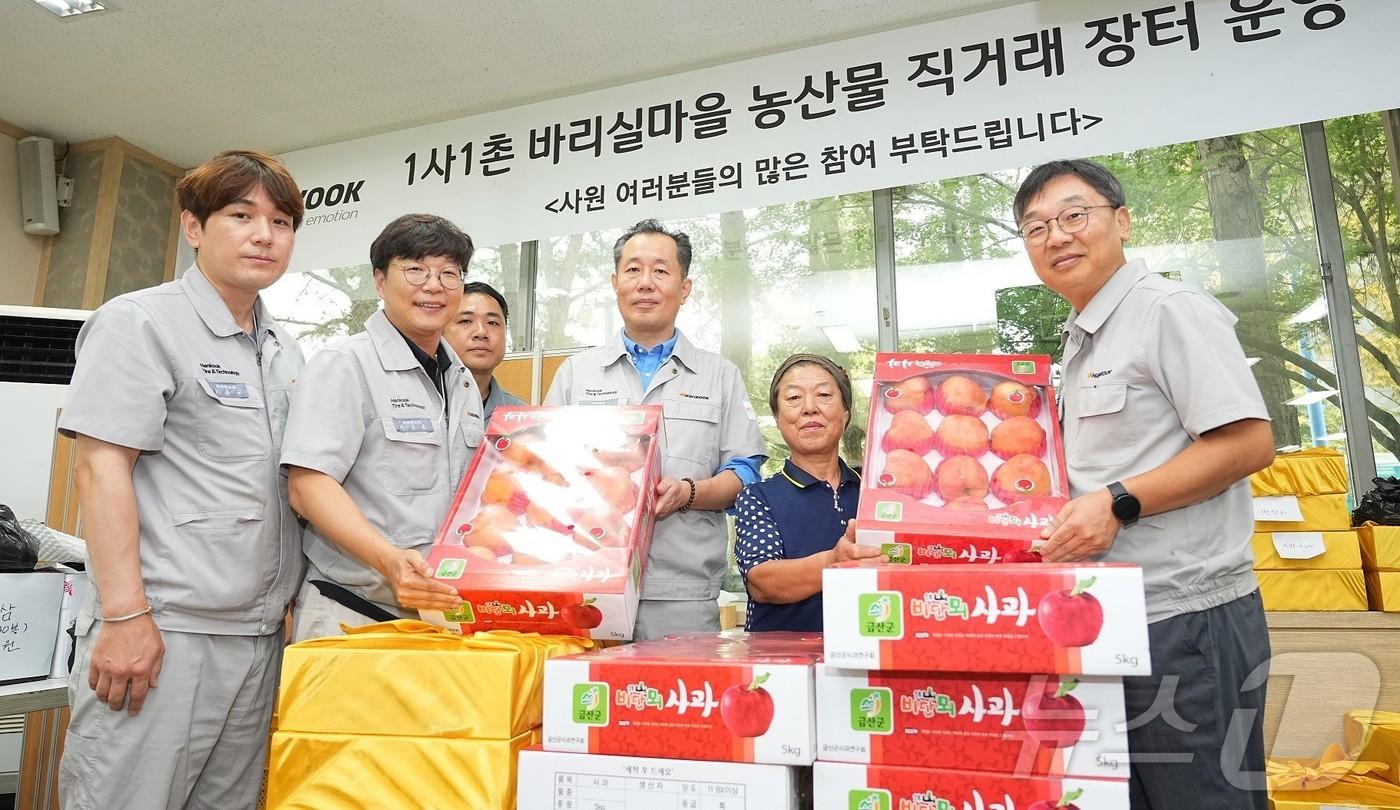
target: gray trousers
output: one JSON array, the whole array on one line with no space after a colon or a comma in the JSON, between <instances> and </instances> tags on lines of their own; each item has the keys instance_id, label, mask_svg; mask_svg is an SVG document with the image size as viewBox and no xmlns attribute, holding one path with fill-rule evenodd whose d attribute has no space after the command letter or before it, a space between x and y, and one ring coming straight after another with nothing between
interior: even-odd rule
<instances>
[{"instance_id":1,"label":"gray trousers","mask_svg":"<svg viewBox=\"0 0 1400 810\"><path fill-rule=\"evenodd\" d=\"M633 641L640 641L661 638L667 635L693 633L720 632L720 624L717 600L687 601L653 600L644 599L639 601L637 618L634 629Z\"/></svg>"},{"instance_id":2,"label":"gray trousers","mask_svg":"<svg viewBox=\"0 0 1400 810\"><path fill-rule=\"evenodd\" d=\"M282 633L263 636L226 636L162 631L165 653L157 688L151 690L140 713L133 717L125 710L113 711L95 695L87 682L92 648L98 629L80 637L68 691L72 712L60 768L60 801L64 810L127 810L190 809L253 810L257 807L269 743L269 726L280 671Z\"/></svg>"},{"instance_id":3,"label":"gray trousers","mask_svg":"<svg viewBox=\"0 0 1400 810\"><path fill-rule=\"evenodd\" d=\"M1257 592L1208 610L1175 616L1148 626L1153 670L1152 677L1124 679L1131 768L1130 793L1132 810L1267 810L1269 805L1264 787L1263 714L1270 645L1260 596Z\"/></svg>"}]
</instances>

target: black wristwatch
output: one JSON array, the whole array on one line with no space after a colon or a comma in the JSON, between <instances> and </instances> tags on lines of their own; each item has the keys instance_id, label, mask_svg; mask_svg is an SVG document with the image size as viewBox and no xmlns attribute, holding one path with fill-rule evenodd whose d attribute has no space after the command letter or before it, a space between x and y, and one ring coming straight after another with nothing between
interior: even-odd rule
<instances>
[{"instance_id":1,"label":"black wristwatch","mask_svg":"<svg viewBox=\"0 0 1400 810\"><path fill-rule=\"evenodd\" d=\"M1123 528L1130 528L1137 522L1141 511L1141 504L1137 497L1128 492L1121 482L1115 482L1108 485L1107 489L1112 496L1112 513L1120 522Z\"/></svg>"}]
</instances>

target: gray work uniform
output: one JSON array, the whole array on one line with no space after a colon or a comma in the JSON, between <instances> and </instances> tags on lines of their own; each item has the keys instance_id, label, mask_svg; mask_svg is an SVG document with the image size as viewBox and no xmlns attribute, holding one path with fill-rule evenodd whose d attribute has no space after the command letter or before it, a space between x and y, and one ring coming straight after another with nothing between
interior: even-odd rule
<instances>
[{"instance_id":1,"label":"gray work uniform","mask_svg":"<svg viewBox=\"0 0 1400 810\"><path fill-rule=\"evenodd\" d=\"M1134 759L1130 790L1133 810L1175 807L1211 808L1266 807L1264 792L1243 790L1229 779L1222 764L1263 771L1263 687L1244 689L1252 673L1269 661L1268 636L1253 570L1251 491L1244 479L1215 496L1183 508L1143 517L1134 526L1121 529L1105 559L1143 566L1154 672L1151 677L1123 679ZM1066 325L1060 403L1071 494L1077 497L1158 467L1179 454L1206 432L1244 419L1268 419L1267 410L1234 330L1236 316L1203 290L1152 274L1142 260L1122 266ZM1161 710L1163 695L1172 701Z\"/></svg>"},{"instance_id":2,"label":"gray work uniform","mask_svg":"<svg viewBox=\"0 0 1400 810\"><path fill-rule=\"evenodd\" d=\"M446 402L402 336L381 309L366 320L365 331L342 340L316 354L307 365L288 422L281 463L322 472L340 483L368 521L395 547L418 550L426 558L433 539L447 513L468 461L482 440L481 399L466 368L443 340L451 365L442 371ZM397 604L390 582L371 567L327 538L313 523L305 531L305 550L309 563L308 578L332 582L396 615L415 615ZM303 636L301 618L297 619L296 638Z\"/></svg>"},{"instance_id":3,"label":"gray work uniform","mask_svg":"<svg viewBox=\"0 0 1400 810\"><path fill-rule=\"evenodd\" d=\"M491 416L495 409L500 406L521 406L529 404L503 388L499 381L493 378L490 383L488 392L483 401L483 424L488 427Z\"/></svg>"},{"instance_id":4,"label":"gray work uniform","mask_svg":"<svg viewBox=\"0 0 1400 810\"><path fill-rule=\"evenodd\" d=\"M738 368L722 356L696 348L685 335L680 333L670 358L660 366L646 391L618 332L603 346L589 349L568 358L556 372L545 405L659 405L663 408L662 476L700 480L714 476L723 465L734 458L766 455L766 447ZM693 510L674 513L656 524L643 581L643 594L634 638L649 638L676 632L718 629L717 599L726 564L727 533L723 511Z\"/></svg>"},{"instance_id":5,"label":"gray work uniform","mask_svg":"<svg viewBox=\"0 0 1400 810\"><path fill-rule=\"evenodd\" d=\"M252 807L256 801L279 662L282 618L302 578L300 528L287 503L285 480L277 465L291 386L302 372L303 358L295 339L271 318L260 298L255 305L257 333L251 337L238 326L217 292L196 265L174 282L124 295L104 305L87 320L77 340L77 364L58 429L141 451L131 474L140 525L139 555L144 588L167 649L158 683L135 718L100 703L88 685L89 659L103 609L95 586L77 621L79 663L71 671L69 694L72 711L60 777L65 807Z\"/></svg>"}]
</instances>

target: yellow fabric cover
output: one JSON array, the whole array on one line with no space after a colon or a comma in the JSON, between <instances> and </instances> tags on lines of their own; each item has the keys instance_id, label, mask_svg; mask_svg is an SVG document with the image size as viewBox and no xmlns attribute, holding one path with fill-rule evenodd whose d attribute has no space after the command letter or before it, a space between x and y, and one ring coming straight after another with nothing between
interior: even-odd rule
<instances>
[{"instance_id":1,"label":"yellow fabric cover","mask_svg":"<svg viewBox=\"0 0 1400 810\"><path fill-rule=\"evenodd\" d=\"M1258 533L1271 532L1334 531L1350 530L1350 514L1347 507L1347 495L1342 494L1299 496L1299 505L1303 518L1302 522L1264 521L1256 521L1254 531Z\"/></svg>"},{"instance_id":2,"label":"yellow fabric cover","mask_svg":"<svg viewBox=\"0 0 1400 810\"><path fill-rule=\"evenodd\" d=\"M1362 552L1364 566L1367 570L1378 571L1400 571L1400 526L1380 526L1369 522L1357 530Z\"/></svg>"},{"instance_id":3,"label":"yellow fabric cover","mask_svg":"<svg viewBox=\"0 0 1400 810\"><path fill-rule=\"evenodd\" d=\"M1278 454L1271 466L1250 476L1251 488L1255 496L1344 494L1348 492L1348 481L1343 453L1325 448L1310 448L1290 453Z\"/></svg>"},{"instance_id":4,"label":"yellow fabric cover","mask_svg":"<svg viewBox=\"0 0 1400 810\"><path fill-rule=\"evenodd\" d=\"M1390 769L1382 762L1346 760L1339 746L1331 745L1319 760L1268 760L1267 767L1270 807L1274 810L1318 810L1323 807L1338 806L1365 808L1400 808L1400 787L1381 779Z\"/></svg>"},{"instance_id":5,"label":"yellow fabric cover","mask_svg":"<svg viewBox=\"0 0 1400 810\"><path fill-rule=\"evenodd\" d=\"M1323 532L1322 536L1325 552L1319 556L1304 560L1283 558L1278 555L1272 532L1252 534L1252 542L1256 570L1361 569L1361 552L1357 532Z\"/></svg>"},{"instance_id":6,"label":"yellow fabric cover","mask_svg":"<svg viewBox=\"0 0 1400 810\"><path fill-rule=\"evenodd\" d=\"M1370 610L1395 613L1400 613L1400 571L1387 571L1381 572L1369 571L1365 573L1368 592L1368 603Z\"/></svg>"},{"instance_id":7,"label":"yellow fabric cover","mask_svg":"<svg viewBox=\"0 0 1400 810\"><path fill-rule=\"evenodd\" d=\"M1400 713L1379 711L1352 711L1344 715L1343 736L1345 749L1353 759L1379 762L1390 766L1388 770L1377 774L1393 784L1400 785Z\"/></svg>"},{"instance_id":8,"label":"yellow fabric cover","mask_svg":"<svg viewBox=\"0 0 1400 810\"><path fill-rule=\"evenodd\" d=\"M1295 571L1256 571L1265 610L1272 611L1367 611L1366 582L1362 570L1299 570Z\"/></svg>"},{"instance_id":9,"label":"yellow fabric cover","mask_svg":"<svg viewBox=\"0 0 1400 810\"><path fill-rule=\"evenodd\" d=\"M277 728L283 731L300 732L509 739L542 723L544 661L551 657L581 652L592 645L587 639L492 630L465 637L413 619L354 628L348 635L311 639L285 649L279 692Z\"/></svg>"},{"instance_id":10,"label":"yellow fabric cover","mask_svg":"<svg viewBox=\"0 0 1400 810\"><path fill-rule=\"evenodd\" d=\"M278 731L273 738L269 762L268 806L270 810L361 810L365 808L423 808L427 810L515 810L517 760L520 749L539 742L539 730L532 730L509 740L474 740L424 737L324 734Z\"/></svg>"}]
</instances>

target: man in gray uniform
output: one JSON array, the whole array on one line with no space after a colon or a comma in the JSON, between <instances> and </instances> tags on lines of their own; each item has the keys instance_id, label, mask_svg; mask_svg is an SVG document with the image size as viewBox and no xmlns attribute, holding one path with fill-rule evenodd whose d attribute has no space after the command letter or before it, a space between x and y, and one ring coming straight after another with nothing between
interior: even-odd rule
<instances>
[{"instance_id":1,"label":"man in gray uniform","mask_svg":"<svg viewBox=\"0 0 1400 810\"><path fill-rule=\"evenodd\" d=\"M296 184L277 159L257 152L224 152L192 171L177 185L183 234L196 251L196 262L179 280L118 297L95 312L79 333L77 363L59 428L77 440L76 483L82 511L92 590L77 622L78 647L68 692L72 712L60 772L61 803L70 810L129 808L253 808L257 805L282 646L283 615L301 580L300 533L277 466L290 389L304 363L298 344L268 313L258 293L279 279L287 267L304 208Z\"/></svg>"},{"instance_id":2,"label":"man in gray uniform","mask_svg":"<svg viewBox=\"0 0 1400 810\"><path fill-rule=\"evenodd\" d=\"M366 321L365 330L319 352L308 364L291 410L281 462L288 467L291 503L309 522L304 542L311 569L296 601L294 640L338 634L342 623L353 626L415 615L418 608L450 609L461 603L454 588L432 578L424 558L447 511L471 455L482 440L481 400L471 375L441 335L459 311L464 275L474 249L470 238L449 221L433 215L409 214L390 222L369 249L376 288L385 306Z\"/></svg>"},{"instance_id":3,"label":"man in gray uniform","mask_svg":"<svg viewBox=\"0 0 1400 810\"><path fill-rule=\"evenodd\" d=\"M657 521L647 563L634 638L641 640L682 632L718 631L719 625L717 598L726 563L727 535L724 510L730 508L744 485L757 481L766 448L738 368L722 356L698 349L674 326L678 312L693 287L689 275L691 244L687 234L669 231L656 220L644 220L627 231L614 244L615 271L611 280L625 328L602 346L581 352L565 360L553 380L544 404L661 404L664 423L662 477L656 492Z\"/></svg>"},{"instance_id":4,"label":"man in gray uniform","mask_svg":"<svg viewBox=\"0 0 1400 810\"><path fill-rule=\"evenodd\" d=\"M1251 553L1252 511L1248 475L1270 464L1275 453L1267 412L1234 330L1235 316L1203 290L1152 274L1143 260L1126 261L1123 247L1132 229L1120 182L1100 164L1079 160L1050 162L1031 171L1014 200L1015 217L1037 276L1074 308L1065 330L1060 405L1072 500L1043 532L1046 561L1105 560L1141 564L1145 578L1153 676L1124 679L1132 760L1131 797L1133 810L1264 808L1262 722L1269 643Z\"/></svg>"},{"instance_id":5,"label":"man in gray uniform","mask_svg":"<svg viewBox=\"0 0 1400 810\"><path fill-rule=\"evenodd\" d=\"M495 408L502 405L515 406L528 404L500 385L493 374L504 358L509 308L503 295L486 282L469 282L464 286L460 310L457 316L445 331L444 336L471 373L483 400L483 424L488 425Z\"/></svg>"}]
</instances>

